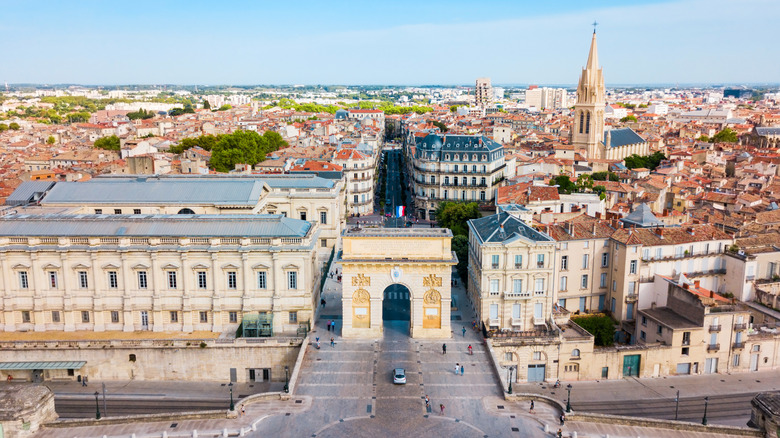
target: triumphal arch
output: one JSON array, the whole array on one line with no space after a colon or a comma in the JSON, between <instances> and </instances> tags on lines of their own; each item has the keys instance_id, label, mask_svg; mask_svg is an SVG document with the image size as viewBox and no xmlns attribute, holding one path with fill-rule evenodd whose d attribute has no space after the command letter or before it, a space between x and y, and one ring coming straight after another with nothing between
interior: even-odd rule
<instances>
[{"instance_id":1,"label":"triumphal arch","mask_svg":"<svg viewBox=\"0 0 780 438\"><path fill-rule=\"evenodd\" d=\"M379 228L363 229L357 228L342 231L342 249L338 261L342 264L343 318L342 336L349 338L376 338L383 334L383 302L391 298L396 301L408 300L409 332L412 338L451 338L450 316L451 296L451 269L458 261L451 249L452 232L448 229L436 228L425 229L413 228Z\"/></svg>"}]
</instances>

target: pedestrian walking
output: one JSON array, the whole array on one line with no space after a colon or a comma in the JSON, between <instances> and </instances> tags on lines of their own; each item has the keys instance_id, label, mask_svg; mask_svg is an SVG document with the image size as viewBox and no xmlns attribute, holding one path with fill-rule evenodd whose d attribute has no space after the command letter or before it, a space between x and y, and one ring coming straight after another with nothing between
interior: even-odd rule
<instances>
[{"instance_id":1,"label":"pedestrian walking","mask_svg":"<svg viewBox=\"0 0 780 438\"><path fill-rule=\"evenodd\" d=\"M331 329L331 322L333 321L329 320L327 322L327 330L330 331Z\"/></svg>"},{"instance_id":2,"label":"pedestrian walking","mask_svg":"<svg viewBox=\"0 0 780 438\"><path fill-rule=\"evenodd\" d=\"M440 404L440 415L444 415L445 407L443 404Z\"/></svg>"},{"instance_id":3,"label":"pedestrian walking","mask_svg":"<svg viewBox=\"0 0 780 438\"><path fill-rule=\"evenodd\" d=\"M464 365L461 365L460 368L460 373L462 377L464 374L465 369Z\"/></svg>"},{"instance_id":4,"label":"pedestrian walking","mask_svg":"<svg viewBox=\"0 0 780 438\"><path fill-rule=\"evenodd\" d=\"M334 319L332 322L331 320L331 329L335 334L336 328L336 324Z\"/></svg>"},{"instance_id":5,"label":"pedestrian walking","mask_svg":"<svg viewBox=\"0 0 780 438\"><path fill-rule=\"evenodd\" d=\"M446 354L446 344L443 344L442 347L443 354L447 355Z\"/></svg>"},{"instance_id":6,"label":"pedestrian walking","mask_svg":"<svg viewBox=\"0 0 780 438\"><path fill-rule=\"evenodd\" d=\"M333 337L331 337L330 342L331 347L335 347L335 341Z\"/></svg>"},{"instance_id":7,"label":"pedestrian walking","mask_svg":"<svg viewBox=\"0 0 780 438\"><path fill-rule=\"evenodd\" d=\"M471 345L469 343L468 347L468 351L470 355L473 355L473 350Z\"/></svg>"},{"instance_id":8,"label":"pedestrian walking","mask_svg":"<svg viewBox=\"0 0 780 438\"><path fill-rule=\"evenodd\" d=\"M463 337L465 337L466 331L467 331L465 327L465 325L462 329L462 333Z\"/></svg>"},{"instance_id":9,"label":"pedestrian walking","mask_svg":"<svg viewBox=\"0 0 780 438\"><path fill-rule=\"evenodd\" d=\"M531 400L530 405L529 413L534 413L534 400Z\"/></svg>"},{"instance_id":10,"label":"pedestrian walking","mask_svg":"<svg viewBox=\"0 0 780 438\"><path fill-rule=\"evenodd\" d=\"M562 427L565 423L565 415L563 412L560 416L560 424Z\"/></svg>"},{"instance_id":11,"label":"pedestrian walking","mask_svg":"<svg viewBox=\"0 0 780 438\"><path fill-rule=\"evenodd\" d=\"M245 407L243 405L241 408L241 416L243 417L246 413Z\"/></svg>"},{"instance_id":12,"label":"pedestrian walking","mask_svg":"<svg viewBox=\"0 0 780 438\"><path fill-rule=\"evenodd\" d=\"M87 386L86 377L85 375L82 379L82 385L83 387Z\"/></svg>"},{"instance_id":13,"label":"pedestrian walking","mask_svg":"<svg viewBox=\"0 0 780 438\"><path fill-rule=\"evenodd\" d=\"M322 298L320 303L322 308L324 308L326 304L326 300L323 298Z\"/></svg>"},{"instance_id":14,"label":"pedestrian walking","mask_svg":"<svg viewBox=\"0 0 780 438\"><path fill-rule=\"evenodd\" d=\"M459 363L456 363L455 368L455 374L457 375L459 373L460 367Z\"/></svg>"},{"instance_id":15,"label":"pedestrian walking","mask_svg":"<svg viewBox=\"0 0 780 438\"><path fill-rule=\"evenodd\" d=\"M425 400L426 410L429 411L430 411L430 400L428 396L429 395L425 395Z\"/></svg>"},{"instance_id":16,"label":"pedestrian walking","mask_svg":"<svg viewBox=\"0 0 780 438\"><path fill-rule=\"evenodd\" d=\"M559 428L557 432L557 438L561 438L563 437L563 433L561 428Z\"/></svg>"}]
</instances>

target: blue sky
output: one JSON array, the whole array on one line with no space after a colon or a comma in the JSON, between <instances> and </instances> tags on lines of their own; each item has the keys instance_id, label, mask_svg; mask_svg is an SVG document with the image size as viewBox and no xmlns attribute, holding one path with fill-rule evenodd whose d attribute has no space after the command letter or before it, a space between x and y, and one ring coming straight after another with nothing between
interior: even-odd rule
<instances>
[{"instance_id":1,"label":"blue sky","mask_svg":"<svg viewBox=\"0 0 780 438\"><path fill-rule=\"evenodd\" d=\"M0 60L0 81L17 83L149 84L472 84L476 77L489 76L495 84L574 84L585 62L594 20L598 21L599 56L607 85L661 83L780 83L780 46L776 42L776 19L780 14L780 0L579 1L407 1L192 1L0 1L0 40L4 51Z\"/></svg>"}]
</instances>

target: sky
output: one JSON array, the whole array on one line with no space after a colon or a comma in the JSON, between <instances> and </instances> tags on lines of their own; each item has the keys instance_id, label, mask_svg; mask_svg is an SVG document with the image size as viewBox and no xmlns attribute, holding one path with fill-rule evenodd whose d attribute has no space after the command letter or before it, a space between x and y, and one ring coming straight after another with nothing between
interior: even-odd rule
<instances>
[{"instance_id":1,"label":"sky","mask_svg":"<svg viewBox=\"0 0 780 438\"><path fill-rule=\"evenodd\" d=\"M0 81L13 83L111 85L115 84L250 85L254 84L441 85L473 84L477 77L490 77L494 85L527 84L575 84L587 57L595 19L600 57L607 86L634 84L756 84L780 82L780 44L776 44L776 20L780 13L779 0L559 0L555 1L497 0L459 0L283 1L251 0L234 1L168 0L121 2L97 0L59 1L0 1Z\"/></svg>"}]
</instances>

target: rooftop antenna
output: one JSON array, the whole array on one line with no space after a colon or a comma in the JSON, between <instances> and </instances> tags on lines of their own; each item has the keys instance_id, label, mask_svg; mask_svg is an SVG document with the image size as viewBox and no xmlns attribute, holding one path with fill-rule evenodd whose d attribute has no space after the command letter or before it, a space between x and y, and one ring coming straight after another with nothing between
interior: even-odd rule
<instances>
[{"instance_id":1,"label":"rooftop antenna","mask_svg":"<svg viewBox=\"0 0 780 438\"><path fill-rule=\"evenodd\" d=\"M594 22L592 24L594 28L593 34L594 33L595 35L596 31L596 26L598 25L597 21L594 20Z\"/></svg>"}]
</instances>

